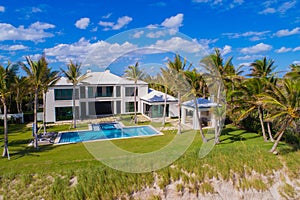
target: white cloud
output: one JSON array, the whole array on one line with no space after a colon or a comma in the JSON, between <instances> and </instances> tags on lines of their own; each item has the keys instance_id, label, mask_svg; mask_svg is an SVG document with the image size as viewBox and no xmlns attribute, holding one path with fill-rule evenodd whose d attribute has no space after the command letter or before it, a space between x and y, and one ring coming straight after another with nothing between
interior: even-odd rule
<instances>
[{"instance_id":1,"label":"white cloud","mask_svg":"<svg viewBox=\"0 0 300 200\"><path fill-rule=\"evenodd\" d=\"M0 41L9 40L27 40L37 42L43 41L43 39L48 37L52 37L55 36L51 33L47 32L44 31L47 29L54 28L55 26L51 24L38 22L36 22L32 24L27 28L23 27L25 26L14 27L13 25L5 23L0 23Z\"/></svg>"},{"instance_id":2,"label":"white cloud","mask_svg":"<svg viewBox=\"0 0 300 200\"><path fill-rule=\"evenodd\" d=\"M241 53L246 54L254 54L256 53L268 51L272 49L272 46L267 44L261 43L258 44L250 47L243 48L241 49Z\"/></svg>"},{"instance_id":3,"label":"white cloud","mask_svg":"<svg viewBox=\"0 0 300 200\"><path fill-rule=\"evenodd\" d=\"M226 45L222 48L224 49L221 49L221 53L223 56L231 52L232 51L232 47L228 45Z\"/></svg>"},{"instance_id":4,"label":"white cloud","mask_svg":"<svg viewBox=\"0 0 300 200\"><path fill-rule=\"evenodd\" d=\"M133 34L133 38L140 38L144 33L144 31L137 31L137 32Z\"/></svg>"},{"instance_id":5,"label":"white cloud","mask_svg":"<svg viewBox=\"0 0 300 200\"><path fill-rule=\"evenodd\" d=\"M236 39L237 38L246 37L250 37L251 42L252 41L255 41L263 39L265 35L266 35L271 31L259 31L261 32L255 31L247 31L249 32L239 33L226 33L222 34L225 35L229 37L230 38Z\"/></svg>"},{"instance_id":6,"label":"white cloud","mask_svg":"<svg viewBox=\"0 0 300 200\"><path fill-rule=\"evenodd\" d=\"M38 30L44 30L48 29L55 28L55 25L47 23L39 22L40 21L36 22L30 25L30 28Z\"/></svg>"},{"instance_id":7,"label":"white cloud","mask_svg":"<svg viewBox=\"0 0 300 200\"><path fill-rule=\"evenodd\" d=\"M263 57L262 55L244 55L246 56L242 56L235 58L238 60L253 60Z\"/></svg>"},{"instance_id":8,"label":"white cloud","mask_svg":"<svg viewBox=\"0 0 300 200\"><path fill-rule=\"evenodd\" d=\"M86 18L82 18L76 21L75 26L80 29L86 29L88 26L90 22L90 19L85 17Z\"/></svg>"},{"instance_id":9,"label":"white cloud","mask_svg":"<svg viewBox=\"0 0 300 200\"><path fill-rule=\"evenodd\" d=\"M45 49L45 54L46 52L47 57L52 57L58 62L63 62L68 63L70 59L78 62L82 62L84 66L85 65L95 65L101 67L107 67L112 61L120 56L126 52L133 50L137 48L136 46L128 42L124 42L123 44L113 43L109 43L105 41L99 41L92 43L84 38L81 38L79 41L71 44L59 44L52 48Z\"/></svg>"},{"instance_id":10,"label":"white cloud","mask_svg":"<svg viewBox=\"0 0 300 200\"><path fill-rule=\"evenodd\" d=\"M293 61L293 64L298 65L300 64L300 61Z\"/></svg>"},{"instance_id":11,"label":"white cloud","mask_svg":"<svg viewBox=\"0 0 300 200\"><path fill-rule=\"evenodd\" d=\"M192 0L193 3L198 3L207 4L211 7L214 8L222 6L227 8L225 9L231 9L241 5L244 3L244 0Z\"/></svg>"},{"instance_id":12,"label":"white cloud","mask_svg":"<svg viewBox=\"0 0 300 200\"><path fill-rule=\"evenodd\" d=\"M107 19L111 17L112 13L108 13L107 15L102 16L103 19Z\"/></svg>"},{"instance_id":13,"label":"white cloud","mask_svg":"<svg viewBox=\"0 0 300 200\"><path fill-rule=\"evenodd\" d=\"M149 38L158 38L164 36L168 33L166 30L161 30L157 31L149 32L146 36Z\"/></svg>"},{"instance_id":14,"label":"white cloud","mask_svg":"<svg viewBox=\"0 0 300 200\"><path fill-rule=\"evenodd\" d=\"M175 16L171 16L170 18L166 18L161 24L162 26L167 28L172 29L178 30L182 25L184 15L180 13Z\"/></svg>"},{"instance_id":15,"label":"white cloud","mask_svg":"<svg viewBox=\"0 0 300 200\"><path fill-rule=\"evenodd\" d=\"M285 2L278 6L279 5L274 5L278 2L276 1L267 1L262 4L266 7L265 8L263 11L259 12L259 14L266 14L264 15L277 13L282 14L284 14L289 10L294 7L297 2L294 0L293 1L289 1ZM273 5L272 7L270 6Z\"/></svg>"},{"instance_id":16,"label":"white cloud","mask_svg":"<svg viewBox=\"0 0 300 200\"><path fill-rule=\"evenodd\" d=\"M0 6L0 12L5 12L5 7L4 6Z\"/></svg>"},{"instance_id":17,"label":"white cloud","mask_svg":"<svg viewBox=\"0 0 300 200\"><path fill-rule=\"evenodd\" d=\"M114 22L109 22L101 21L100 20L99 25L104 27L104 30L118 30L122 28L128 24L133 20L131 17L128 16L124 16L119 18L118 19L116 23Z\"/></svg>"},{"instance_id":18,"label":"white cloud","mask_svg":"<svg viewBox=\"0 0 300 200\"><path fill-rule=\"evenodd\" d=\"M10 46L6 45L4 46L0 46L0 49L6 51L14 51L27 49L29 47L22 45L12 45Z\"/></svg>"},{"instance_id":19,"label":"white cloud","mask_svg":"<svg viewBox=\"0 0 300 200\"><path fill-rule=\"evenodd\" d=\"M167 40L157 40L155 44L150 46L150 47L160 49L174 52L179 51L183 51L189 53L196 53L201 51L201 47L197 41L192 41L186 40L182 38L178 37L172 37L171 39Z\"/></svg>"},{"instance_id":20,"label":"white cloud","mask_svg":"<svg viewBox=\"0 0 300 200\"><path fill-rule=\"evenodd\" d=\"M291 36L289 35L299 34L300 32L300 27L297 27L295 28L290 31L287 29L283 29L276 32L275 35L278 37Z\"/></svg>"},{"instance_id":21,"label":"white cloud","mask_svg":"<svg viewBox=\"0 0 300 200\"><path fill-rule=\"evenodd\" d=\"M276 13L276 10L273 8L267 8L262 11L258 13L260 14L271 14Z\"/></svg>"},{"instance_id":22,"label":"white cloud","mask_svg":"<svg viewBox=\"0 0 300 200\"><path fill-rule=\"evenodd\" d=\"M292 48L281 47L280 49L275 50L275 52L279 53L283 53L287 52L292 51Z\"/></svg>"},{"instance_id":23,"label":"white cloud","mask_svg":"<svg viewBox=\"0 0 300 200\"><path fill-rule=\"evenodd\" d=\"M39 8L37 7L36 7L32 7L32 13L38 13L43 11Z\"/></svg>"},{"instance_id":24,"label":"white cloud","mask_svg":"<svg viewBox=\"0 0 300 200\"><path fill-rule=\"evenodd\" d=\"M297 47L293 49L294 53L296 51L300 51L300 46Z\"/></svg>"},{"instance_id":25,"label":"white cloud","mask_svg":"<svg viewBox=\"0 0 300 200\"><path fill-rule=\"evenodd\" d=\"M282 14L286 13L286 11L287 11L295 6L296 2L297 1L287 1L289 2L284 2L278 9L278 11Z\"/></svg>"}]
</instances>

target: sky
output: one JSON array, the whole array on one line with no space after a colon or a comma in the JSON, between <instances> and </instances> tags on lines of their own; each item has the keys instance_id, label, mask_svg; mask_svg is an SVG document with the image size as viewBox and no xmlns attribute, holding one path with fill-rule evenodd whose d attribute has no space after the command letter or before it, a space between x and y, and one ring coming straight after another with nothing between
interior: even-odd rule
<instances>
[{"instance_id":1,"label":"sky","mask_svg":"<svg viewBox=\"0 0 300 200\"><path fill-rule=\"evenodd\" d=\"M100 71L109 66L116 60L122 60L124 66L131 63L118 58L127 53L136 55L138 49L144 50L149 47L166 51L159 51L163 56L153 56L151 60L147 55L147 63L143 61L146 67L152 62L163 64L166 60L167 50L188 56L192 54L199 56L194 58L186 57L194 63L204 55L203 51L209 54L213 52L215 48L220 48L223 58L233 57L233 63L236 67L243 65L247 68L250 63L265 56L275 60L276 71L287 71L290 64L300 63L300 2L296 0L280 0L258 1L234 0L170 0L166 1L156 0L89 0L82 1L57 0L0 0L0 65L6 65L8 61L12 62L25 61L25 56L30 56L33 60L37 60L41 54L45 53L50 66L54 69L65 68L69 60L82 63L86 66ZM132 62L140 59L134 58Z\"/></svg>"}]
</instances>

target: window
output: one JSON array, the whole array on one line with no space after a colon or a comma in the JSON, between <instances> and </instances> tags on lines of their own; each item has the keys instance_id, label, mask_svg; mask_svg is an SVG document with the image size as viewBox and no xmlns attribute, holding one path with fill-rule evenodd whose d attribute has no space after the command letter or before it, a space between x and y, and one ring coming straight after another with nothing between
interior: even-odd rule
<instances>
[{"instance_id":1,"label":"window","mask_svg":"<svg viewBox=\"0 0 300 200\"><path fill-rule=\"evenodd\" d=\"M134 112L134 102L126 102L126 104L125 102L126 112ZM136 108L138 112L138 104L136 101Z\"/></svg>"},{"instance_id":2,"label":"window","mask_svg":"<svg viewBox=\"0 0 300 200\"><path fill-rule=\"evenodd\" d=\"M116 114L120 114L121 112L121 101L116 101Z\"/></svg>"},{"instance_id":3,"label":"window","mask_svg":"<svg viewBox=\"0 0 300 200\"><path fill-rule=\"evenodd\" d=\"M80 98L85 98L86 97L85 92L85 86L81 86L80 89Z\"/></svg>"},{"instance_id":4,"label":"window","mask_svg":"<svg viewBox=\"0 0 300 200\"><path fill-rule=\"evenodd\" d=\"M55 100L72 100L72 97L73 89L56 89L54 90L55 96ZM76 89L75 92L75 98L78 99L78 89Z\"/></svg>"},{"instance_id":5,"label":"window","mask_svg":"<svg viewBox=\"0 0 300 200\"><path fill-rule=\"evenodd\" d=\"M107 86L105 87L97 87L97 96L95 97L112 97L113 95L113 86Z\"/></svg>"},{"instance_id":6,"label":"window","mask_svg":"<svg viewBox=\"0 0 300 200\"><path fill-rule=\"evenodd\" d=\"M88 87L88 98L94 98L94 96L95 98L94 91L93 87Z\"/></svg>"},{"instance_id":7,"label":"window","mask_svg":"<svg viewBox=\"0 0 300 200\"><path fill-rule=\"evenodd\" d=\"M55 109L56 117L56 121L67 120L71 120L73 118L72 107L56 107Z\"/></svg>"},{"instance_id":8,"label":"window","mask_svg":"<svg viewBox=\"0 0 300 200\"><path fill-rule=\"evenodd\" d=\"M121 87L120 86L116 86L116 97L120 97L121 95Z\"/></svg>"},{"instance_id":9,"label":"window","mask_svg":"<svg viewBox=\"0 0 300 200\"><path fill-rule=\"evenodd\" d=\"M134 96L134 87L126 87L125 90L125 96L128 96L126 97L130 96ZM136 96L138 96L138 88L136 88Z\"/></svg>"}]
</instances>

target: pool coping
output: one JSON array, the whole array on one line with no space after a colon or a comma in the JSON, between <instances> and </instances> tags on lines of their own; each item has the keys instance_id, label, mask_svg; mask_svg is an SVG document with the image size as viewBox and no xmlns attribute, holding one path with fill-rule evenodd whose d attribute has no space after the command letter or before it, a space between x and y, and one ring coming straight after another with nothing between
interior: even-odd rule
<instances>
[{"instance_id":1,"label":"pool coping","mask_svg":"<svg viewBox=\"0 0 300 200\"><path fill-rule=\"evenodd\" d=\"M126 139L135 138L140 138L147 137L160 136L165 135L160 131L156 129L156 128L151 125L132 126L124 126L124 125L121 121L120 124L123 129L124 128L142 127L146 126L150 127L158 133L154 135L147 135L135 136L129 137L117 138L113 138L99 139L86 141L74 142L69 142L59 143L62 134L68 132L75 132L92 131L88 129L87 130L69 131L64 131L58 132L58 135L54 141L54 144L52 145L56 145L73 144L80 143L97 142L101 141L116 140Z\"/></svg>"}]
</instances>

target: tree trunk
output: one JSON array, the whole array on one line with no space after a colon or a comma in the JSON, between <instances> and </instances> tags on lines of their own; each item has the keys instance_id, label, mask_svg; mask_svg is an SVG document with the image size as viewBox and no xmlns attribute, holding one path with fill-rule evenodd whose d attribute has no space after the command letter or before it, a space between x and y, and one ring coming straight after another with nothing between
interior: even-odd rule
<instances>
[{"instance_id":1,"label":"tree trunk","mask_svg":"<svg viewBox=\"0 0 300 200\"><path fill-rule=\"evenodd\" d=\"M220 125L220 121L216 118L219 116L217 116L219 113L219 111L217 111L215 117L214 116L215 124L215 144L219 144L220 143L219 138L221 129ZM220 109L218 108L220 104L221 87L221 83L219 81L219 84L217 93L217 97L216 101L214 98L214 102L216 102L218 107L214 108L216 109Z\"/></svg>"},{"instance_id":2,"label":"tree trunk","mask_svg":"<svg viewBox=\"0 0 300 200\"><path fill-rule=\"evenodd\" d=\"M274 141L271 130L270 123L271 122L267 122L267 126L268 132L271 142L275 142Z\"/></svg>"},{"instance_id":3,"label":"tree trunk","mask_svg":"<svg viewBox=\"0 0 300 200\"><path fill-rule=\"evenodd\" d=\"M6 157L6 155L9 161L10 159L10 157L8 149L8 134L7 119L7 106L4 98L1 99L3 105L4 115L4 147L2 157Z\"/></svg>"},{"instance_id":4,"label":"tree trunk","mask_svg":"<svg viewBox=\"0 0 300 200\"><path fill-rule=\"evenodd\" d=\"M134 124L137 124L137 114L136 99L136 87L137 89L136 84L135 82L134 93Z\"/></svg>"},{"instance_id":5,"label":"tree trunk","mask_svg":"<svg viewBox=\"0 0 300 200\"><path fill-rule=\"evenodd\" d=\"M38 131L37 118L38 102L38 89L35 89L34 102L34 133L33 131L34 137L34 147L38 149L38 137L37 133Z\"/></svg>"},{"instance_id":6,"label":"tree trunk","mask_svg":"<svg viewBox=\"0 0 300 200\"><path fill-rule=\"evenodd\" d=\"M276 135L279 135L270 151L272 153L275 151L279 143L281 138L282 138L283 135L285 130L286 130L287 126L289 125L292 120L291 119L287 121L288 122L284 124L284 125L279 131Z\"/></svg>"},{"instance_id":7,"label":"tree trunk","mask_svg":"<svg viewBox=\"0 0 300 200\"><path fill-rule=\"evenodd\" d=\"M263 112L261 107L259 105L258 109L259 117L262 130L264 141L267 142L267 139L264 126L263 117Z\"/></svg>"},{"instance_id":8,"label":"tree trunk","mask_svg":"<svg viewBox=\"0 0 300 200\"><path fill-rule=\"evenodd\" d=\"M165 124L166 113L167 99L167 89L165 86L165 97L164 104L163 117L162 126L166 125Z\"/></svg>"},{"instance_id":9,"label":"tree trunk","mask_svg":"<svg viewBox=\"0 0 300 200\"><path fill-rule=\"evenodd\" d=\"M46 93L47 92L43 91L43 97L44 95L43 102L43 121L44 135L47 131L46 122Z\"/></svg>"},{"instance_id":10,"label":"tree trunk","mask_svg":"<svg viewBox=\"0 0 300 200\"><path fill-rule=\"evenodd\" d=\"M72 108L72 110L73 114L72 112L73 116L73 128L76 128L76 112L75 99L76 95L75 94L75 84L73 84L72 100L72 105L73 103Z\"/></svg>"},{"instance_id":11,"label":"tree trunk","mask_svg":"<svg viewBox=\"0 0 300 200\"><path fill-rule=\"evenodd\" d=\"M194 95L194 101L196 112L196 114L199 125L200 134L203 142L206 143L207 141L207 140L204 135L202 127L202 120L199 116L199 111L197 101L197 99Z\"/></svg>"},{"instance_id":12,"label":"tree trunk","mask_svg":"<svg viewBox=\"0 0 300 200\"><path fill-rule=\"evenodd\" d=\"M179 91L178 93L178 134L181 134L181 114L180 116L181 108L181 95Z\"/></svg>"}]
</instances>

